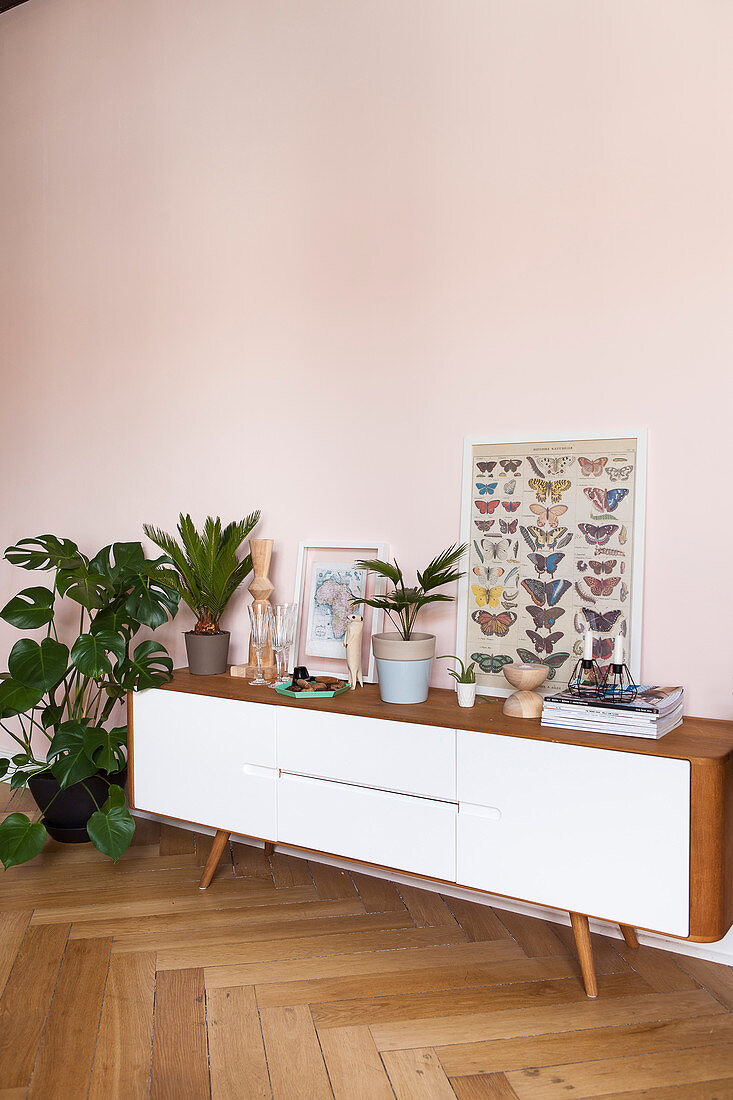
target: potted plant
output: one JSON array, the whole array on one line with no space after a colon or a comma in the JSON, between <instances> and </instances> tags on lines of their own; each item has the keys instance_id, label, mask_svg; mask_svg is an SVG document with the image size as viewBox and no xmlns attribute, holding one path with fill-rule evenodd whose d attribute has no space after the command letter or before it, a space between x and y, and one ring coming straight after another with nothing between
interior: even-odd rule
<instances>
[{"instance_id":1,"label":"potted plant","mask_svg":"<svg viewBox=\"0 0 733 1100\"><path fill-rule=\"evenodd\" d=\"M26 570L53 571L53 585L25 588L0 611L1 619L22 630L46 629L41 641L25 637L16 642L8 656L8 671L0 680L0 728L18 747L11 759L0 755L0 779L9 777L12 789L29 787L45 819L32 823L26 814L12 812L0 826L0 859L6 868L30 860L42 850L48 831L57 841L90 841L115 861L129 847L136 826L125 804L126 756L126 725L110 728L118 703L128 690L158 686L171 678L173 664L164 647L149 639L132 648L132 640L142 626L155 629L176 613L179 597L165 580L166 557L147 561L141 543L117 543L104 548L89 560L73 542L49 534L21 541L6 551L5 559ZM61 623L69 621L69 605L76 605L73 621L78 623L78 633L70 648L60 639Z\"/></svg>"},{"instance_id":2,"label":"potted plant","mask_svg":"<svg viewBox=\"0 0 733 1100\"><path fill-rule=\"evenodd\" d=\"M237 551L259 521L261 512L255 511L242 520L230 523L222 529L221 518L208 517L200 534L189 515L180 514L178 526L180 544L169 533L145 524L144 533L169 556L175 568L167 573L167 581L196 616L195 629L184 633L190 672L195 675L210 675L226 673L230 633L220 629L220 619L230 599L252 569L251 555L240 558Z\"/></svg>"},{"instance_id":3,"label":"potted plant","mask_svg":"<svg viewBox=\"0 0 733 1100\"><path fill-rule=\"evenodd\" d=\"M446 655L437 659L451 659L457 662L460 667L459 669L449 669L448 673L456 682L457 697L459 706L464 707L473 707L475 703L476 685L475 662L471 661L467 666L459 657L452 655Z\"/></svg>"},{"instance_id":4,"label":"potted plant","mask_svg":"<svg viewBox=\"0 0 733 1100\"><path fill-rule=\"evenodd\" d=\"M434 591L459 579L463 574L456 567L467 549L466 544L451 546L432 560L422 573L417 572L417 585L405 587L403 573L396 560L390 563L378 559L359 561L356 566L374 573L392 584L392 591L387 594L358 599L354 603L367 605L384 611L396 627L396 631L372 635L372 645L377 666L380 694L383 701L408 704L422 702L427 698L431 668L436 639L434 635L416 632L414 628L417 615L424 606L438 602L450 602L454 597Z\"/></svg>"}]
</instances>

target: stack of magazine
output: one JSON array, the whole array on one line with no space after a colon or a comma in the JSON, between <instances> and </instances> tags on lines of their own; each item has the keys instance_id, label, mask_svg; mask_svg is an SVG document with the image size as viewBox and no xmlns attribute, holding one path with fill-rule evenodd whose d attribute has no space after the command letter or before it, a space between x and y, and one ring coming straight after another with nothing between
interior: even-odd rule
<instances>
[{"instance_id":1,"label":"stack of magazine","mask_svg":"<svg viewBox=\"0 0 733 1100\"><path fill-rule=\"evenodd\" d=\"M593 695L578 695L567 690L545 698L541 722L543 726L647 738L660 738L682 723L683 687L663 687L644 685L625 693L624 697L615 698Z\"/></svg>"}]
</instances>

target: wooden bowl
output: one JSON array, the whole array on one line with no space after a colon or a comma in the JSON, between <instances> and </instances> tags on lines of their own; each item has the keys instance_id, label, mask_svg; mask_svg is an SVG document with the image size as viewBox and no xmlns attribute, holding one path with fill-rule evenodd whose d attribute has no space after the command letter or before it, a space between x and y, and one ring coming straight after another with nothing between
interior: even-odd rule
<instances>
[{"instance_id":1,"label":"wooden bowl","mask_svg":"<svg viewBox=\"0 0 733 1100\"><path fill-rule=\"evenodd\" d=\"M521 690L532 691L541 685L547 677L549 670L544 664L514 664L504 666L503 671L505 678L511 686Z\"/></svg>"}]
</instances>

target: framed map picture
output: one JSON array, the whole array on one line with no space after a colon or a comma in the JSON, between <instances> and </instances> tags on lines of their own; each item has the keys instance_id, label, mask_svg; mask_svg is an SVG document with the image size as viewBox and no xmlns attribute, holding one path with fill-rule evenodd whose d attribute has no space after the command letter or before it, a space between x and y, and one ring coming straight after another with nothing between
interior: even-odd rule
<instances>
[{"instance_id":1,"label":"framed map picture","mask_svg":"<svg viewBox=\"0 0 733 1100\"><path fill-rule=\"evenodd\" d=\"M375 682L375 668L371 645L371 635L382 630L384 618L383 612L367 607L354 608L352 599L384 593L384 581L355 566L358 560L388 557L388 546L384 543L343 545L325 542L318 545L303 543L299 545L298 564L294 599L299 607L294 651L296 665L306 665L311 673L345 676L347 672L344 638L349 615L356 611L364 615L364 629L362 637L362 664L365 682Z\"/></svg>"},{"instance_id":2,"label":"framed map picture","mask_svg":"<svg viewBox=\"0 0 733 1100\"><path fill-rule=\"evenodd\" d=\"M611 659L615 635L622 635L626 661L634 678L639 682L640 670L646 456L646 432L633 432L603 438L494 440L483 437L466 438L464 450L461 539L469 545L468 570L459 587L457 654L476 663L478 691L486 695L508 695L512 691L503 675L503 666L513 663L545 664L549 672L543 691L554 692L566 687L582 648L585 631L592 630L594 655L602 674Z\"/></svg>"}]
</instances>

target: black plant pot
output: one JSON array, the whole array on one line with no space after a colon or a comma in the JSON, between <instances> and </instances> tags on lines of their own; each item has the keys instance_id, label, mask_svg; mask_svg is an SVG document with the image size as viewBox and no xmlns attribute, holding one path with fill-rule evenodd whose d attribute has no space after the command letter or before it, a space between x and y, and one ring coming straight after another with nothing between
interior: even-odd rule
<instances>
[{"instance_id":1,"label":"black plant pot","mask_svg":"<svg viewBox=\"0 0 733 1100\"><path fill-rule=\"evenodd\" d=\"M214 675L226 673L230 636L230 631L222 631L211 634L196 634L193 630L184 634L186 646L190 673L194 675Z\"/></svg>"},{"instance_id":2,"label":"black plant pot","mask_svg":"<svg viewBox=\"0 0 733 1100\"><path fill-rule=\"evenodd\" d=\"M127 776L127 767L116 773L106 774L104 778L99 774L62 790L56 778L49 771L30 778L28 784L34 799L44 815L42 822L52 839L64 843L82 843L89 842L86 825L93 813L107 801L109 784L125 787Z\"/></svg>"}]
</instances>

